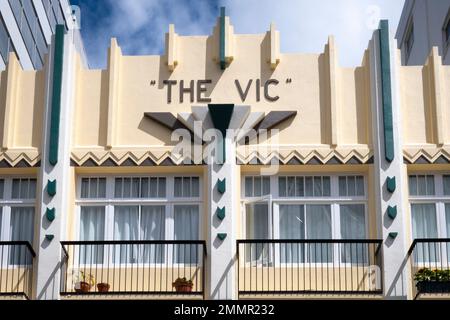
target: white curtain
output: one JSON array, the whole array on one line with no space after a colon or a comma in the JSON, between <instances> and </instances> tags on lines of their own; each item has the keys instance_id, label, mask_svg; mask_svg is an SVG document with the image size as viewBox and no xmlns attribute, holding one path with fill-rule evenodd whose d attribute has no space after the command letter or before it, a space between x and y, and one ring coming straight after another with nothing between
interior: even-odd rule
<instances>
[{"instance_id":1,"label":"white curtain","mask_svg":"<svg viewBox=\"0 0 450 320\"><path fill-rule=\"evenodd\" d=\"M279 205L280 233L280 239L296 240L305 239L305 222L304 205ZM281 263L299 263L304 262L305 245L298 243L287 244L282 244L279 246L280 250Z\"/></svg>"},{"instance_id":2,"label":"white curtain","mask_svg":"<svg viewBox=\"0 0 450 320\"><path fill-rule=\"evenodd\" d=\"M141 206L140 234L141 233L140 240L165 240L165 206ZM165 251L164 245L160 244L145 244L141 250L143 255L142 260L145 263L161 263L164 261Z\"/></svg>"},{"instance_id":3,"label":"white curtain","mask_svg":"<svg viewBox=\"0 0 450 320\"><path fill-rule=\"evenodd\" d=\"M366 238L365 208L363 204L350 204L346 205L340 205L340 217L341 239L357 239L362 240ZM367 263L368 259L368 244L356 243L341 243L341 254L342 262L356 264Z\"/></svg>"},{"instance_id":4,"label":"white curtain","mask_svg":"<svg viewBox=\"0 0 450 320\"><path fill-rule=\"evenodd\" d=\"M444 191L444 195L450 195L450 176L443 176Z\"/></svg>"},{"instance_id":5,"label":"white curtain","mask_svg":"<svg viewBox=\"0 0 450 320\"><path fill-rule=\"evenodd\" d=\"M114 206L114 240L123 240L127 241L138 240L139 234L139 206ZM117 263L136 263L138 260L138 245L124 244L122 245L116 245L114 249L114 261Z\"/></svg>"},{"instance_id":6,"label":"white curtain","mask_svg":"<svg viewBox=\"0 0 450 320\"><path fill-rule=\"evenodd\" d=\"M436 208L435 204L412 204L411 207L412 214L413 234L413 239L422 238L438 238L437 225ZM436 254L438 251L433 243L418 243L416 249L416 258L418 262L436 262L438 258Z\"/></svg>"},{"instance_id":7,"label":"white curtain","mask_svg":"<svg viewBox=\"0 0 450 320\"><path fill-rule=\"evenodd\" d=\"M331 239L331 205L306 205L306 219L307 239ZM309 261L314 263L331 262L333 258L332 245L330 244L318 243L308 245L308 251L307 256Z\"/></svg>"},{"instance_id":8,"label":"white curtain","mask_svg":"<svg viewBox=\"0 0 450 320\"><path fill-rule=\"evenodd\" d=\"M98 241L105 240L105 207L99 206L81 206L80 225L80 241ZM103 262L104 250L103 245L82 245L79 250L80 262L84 264L86 263L91 264L99 264Z\"/></svg>"},{"instance_id":9,"label":"white curtain","mask_svg":"<svg viewBox=\"0 0 450 320\"><path fill-rule=\"evenodd\" d=\"M198 240L199 236L199 209L198 205L176 205L174 208L174 240ZM199 245L189 244L174 245L174 261L177 263L186 263L188 264L197 263L199 251Z\"/></svg>"},{"instance_id":10,"label":"white curtain","mask_svg":"<svg viewBox=\"0 0 450 320\"><path fill-rule=\"evenodd\" d=\"M269 239L268 225L269 227L268 203L253 203L249 204L246 204L246 231L247 239ZM264 245L258 244L252 243L254 244L245 244L245 249L244 250L247 261L261 259L266 256L266 250L264 250Z\"/></svg>"},{"instance_id":11,"label":"white curtain","mask_svg":"<svg viewBox=\"0 0 450 320\"><path fill-rule=\"evenodd\" d=\"M11 216L10 229L11 241L27 241L31 244L33 243L34 225L34 207L11 207ZM9 254L9 258L10 264L18 265L22 265L31 263L31 257L29 256L27 248L24 246L16 246L11 249Z\"/></svg>"}]
</instances>

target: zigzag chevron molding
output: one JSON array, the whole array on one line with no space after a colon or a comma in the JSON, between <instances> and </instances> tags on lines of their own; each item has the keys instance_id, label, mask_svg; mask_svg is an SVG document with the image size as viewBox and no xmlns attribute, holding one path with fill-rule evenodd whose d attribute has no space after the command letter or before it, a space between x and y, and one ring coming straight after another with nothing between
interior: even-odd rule
<instances>
[{"instance_id":1,"label":"zigzag chevron molding","mask_svg":"<svg viewBox=\"0 0 450 320\"><path fill-rule=\"evenodd\" d=\"M450 146L446 146L442 148L431 147L419 148L405 148L403 151L404 158L404 162L408 164L424 164L437 163L435 164L444 163L450 163Z\"/></svg>"},{"instance_id":2,"label":"zigzag chevron molding","mask_svg":"<svg viewBox=\"0 0 450 320\"><path fill-rule=\"evenodd\" d=\"M0 167L36 167L40 165L40 153L36 150L18 150L10 149L5 152L0 152Z\"/></svg>"}]
</instances>

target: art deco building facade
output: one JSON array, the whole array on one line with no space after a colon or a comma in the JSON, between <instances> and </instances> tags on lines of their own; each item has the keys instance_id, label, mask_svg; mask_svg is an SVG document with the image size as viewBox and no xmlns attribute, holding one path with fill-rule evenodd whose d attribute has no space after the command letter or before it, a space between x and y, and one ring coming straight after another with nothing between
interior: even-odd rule
<instances>
[{"instance_id":1,"label":"art deco building facade","mask_svg":"<svg viewBox=\"0 0 450 320\"><path fill-rule=\"evenodd\" d=\"M387 21L381 21L357 67L347 68L339 66L337 45L331 36L321 54L281 53L280 35L273 24L265 34L236 34L223 10L211 36L179 36L171 25L166 36L166 50L162 56L125 56L116 40L112 38L106 70L86 69L73 43L72 34L59 25L41 71L23 71L14 52L1 76L0 152L0 290L2 297L40 299L92 299L135 298L158 299L333 298L402 299L448 297L444 282L430 281L423 273L446 274L450 259L450 128L447 120L450 115L450 66L444 66L435 48L423 66L403 66Z\"/></svg>"}]
</instances>

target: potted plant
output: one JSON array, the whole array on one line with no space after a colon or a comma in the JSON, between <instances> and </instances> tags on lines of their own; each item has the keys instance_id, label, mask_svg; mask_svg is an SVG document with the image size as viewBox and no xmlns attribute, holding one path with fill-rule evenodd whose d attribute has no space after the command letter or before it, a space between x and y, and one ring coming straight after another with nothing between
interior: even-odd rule
<instances>
[{"instance_id":1,"label":"potted plant","mask_svg":"<svg viewBox=\"0 0 450 320\"><path fill-rule=\"evenodd\" d=\"M450 293L450 270L440 270L436 269L432 270L428 268L422 268L415 274L414 279L417 283L416 286L419 293Z\"/></svg>"},{"instance_id":2,"label":"potted plant","mask_svg":"<svg viewBox=\"0 0 450 320\"><path fill-rule=\"evenodd\" d=\"M100 292L104 293L109 291L110 287L111 286L107 283L98 283L97 286L98 292Z\"/></svg>"},{"instance_id":3,"label":"potted plant","mask_svg":"<svg viewBox=\"0 0 450 320\"><path fill-rule=\"evenodd\" d=\"M183 278L177 278L175 282L172 283L173 287L175 287L177 293L178 292L191 292L193 287L193 283L191 280L187 280L184 276Z\"/></svg>"},{"instance_id":4,"label":"potted plant","mask_svg":"<svg viewBox=\"0 0 450 320\"><path fill-rule=\"evenodd\" d=\"M80 293L86 293L90 291L93 286L95 286L95 280L94 276L90 274L88 276L85 272L81 271L78 274L77 279L75 285L75 292Z\"/></svg>"}]
</instances>

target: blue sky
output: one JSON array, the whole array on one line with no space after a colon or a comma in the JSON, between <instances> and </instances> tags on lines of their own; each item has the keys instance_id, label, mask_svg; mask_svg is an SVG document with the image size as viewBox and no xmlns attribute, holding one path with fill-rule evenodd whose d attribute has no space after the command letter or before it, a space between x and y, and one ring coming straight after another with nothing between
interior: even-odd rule
<instances>
[{"instance_id":1,"label":"blue sky","mask_svg":"<svg viewBox=\"0 0 450 320\"><path fill-rule=\"evenodd\" d=\"M221 6L225 6L237 33L263 33L268 30L270 23L274 21L281 34L281 52L299 52L318 53L323 51L328 35L334 34L339 50L339 59L342 66L355 66L361 63L363 52L379 19L389 19L392 35L395 31L405 0L95 0L70 0L73 5L78 5L81 10L81 29L91 68L105 68L107 53L111 37L116 37L125 55L163 54L164 39L169 23L174 23L176 32L182 35L206 35L211 33Z\"/></svg>"}]
</instances>

